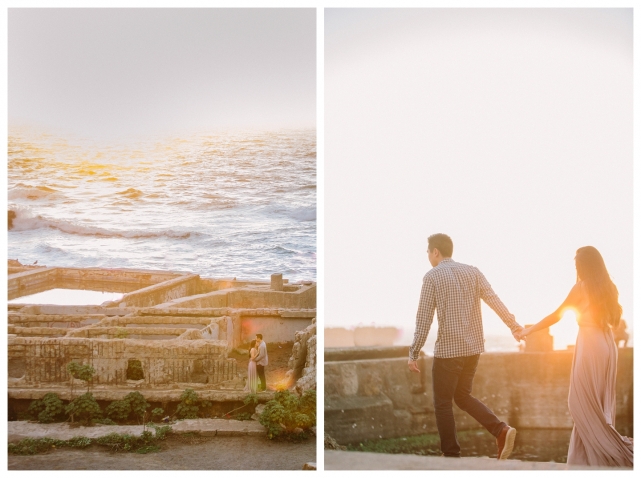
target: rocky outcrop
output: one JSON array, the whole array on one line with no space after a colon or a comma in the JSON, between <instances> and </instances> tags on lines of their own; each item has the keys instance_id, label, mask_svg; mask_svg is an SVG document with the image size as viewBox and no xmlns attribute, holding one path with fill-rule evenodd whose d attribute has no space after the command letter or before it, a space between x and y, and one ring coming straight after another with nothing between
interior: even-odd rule
<instances>
[{"instance_id":1,"label":"rocky outcrop","mask_svg":"<svg viewBox=\"0 0 641 478\"><path fill-rule=\"evenodd\" d=\"M324 449L335 450L346 450L346 447L344 446L339 445L338 442L325 432L324 437Z\"/></svg>"},{"instance_id":2,"label":"rocky outcrop","mask_svg":"<svg viewBox=\"0 0 641 478\"><path fill-rule=\"evenodd\" d=\"M289 369L284 380L284 386L287 388L294 388L300 394L307 390L316 388L316 319L314 318L309 326L302 331L296 332L295 339L288 365Z\"/></svg>"}]
</instances>

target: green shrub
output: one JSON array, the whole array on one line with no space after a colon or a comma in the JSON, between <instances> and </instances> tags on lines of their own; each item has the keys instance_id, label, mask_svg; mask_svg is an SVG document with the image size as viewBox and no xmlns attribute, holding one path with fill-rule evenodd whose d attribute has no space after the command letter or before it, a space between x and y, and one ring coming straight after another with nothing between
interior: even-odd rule
<instances>
[{"instance_id":1,"label":"green shrub","mask_svg":"<svg viewBox=\"0 0 641 478\"><path fill-rule=\"evenodd\" d=\"M164 409L160 408L154 408L151 413L152 417L152 418L154 421L158 421L162 419L164 414L165 414Z\"/></svg>"},{"instance_id":2,"label":"green shrub","mask_svg":"<svg viewBox=\"0 0 641 478\"><path fill-rule=\"evenodd\" d=\"M102 414L101 409L91 393L88 392L76 398L65 407L65 413L71 417L72 423L76 419L86 424L91 424L94 419L101 418Z\"/></svg>"},{"instance_id":3,"label":"green shrub","mask_svg":"<svg viewBox=\"0 0 641 478\"><path fill-rule=\"evenodd\" d=\"M42 423L51 423L62 417L64 410L64 406L62 400L54 393L48 393L40 400L36 400L31 403L28 410L28 414Z\"/></svg>"},{"instance_id":4,"label":"green shrub","mask_svg":"<svg viewBox=\"0 0 641 478\"><path fill-rule=\"evenodd\" d=\"M251 394L249 394L244 398L243 403L246 405L251 405L249 404L257 405L258 403L258 395L253 393Z\"/></svg>"},{"instance_id":5,"label":"green shrub","mask_svg":"<svg viewBox=\"0 0 641 478\"><path fill-rule=\"evenodd\" d=\"M197 418L204 413L205 409L211 407L211 402L206 400L201 400L196 392L192 389L187 389L180 395L181 402L178 404L176 413L178 418L193 419Z\"/></svg>"},{"instance_id":6,"label":"green shrub","mask_svg":"<svg viewBox=\"0 0 641 478\"><path fill-rule=\"evenodd\" d=\"M95 369L90 365L85 365L75 362L71 362L67 364L67 371L73 378L82 380L87 383L87 392L89 390L93 376L95 373ZM71 387L71 392L73 396L73 381Z\"/></svg>"},{"instance_id":7,"label":"green shrub","mask_svg":"<svg viewBox=\"0 0 641 478\"><path fill-rule=\"evenodd\" d=\"M117 400L112 402L106 407L105 412L108 418L117 422L125 421L129 416L131 412L131 408L129 402L125 400Z\"/></svg>"},{"instance_id":8,"label":"green shrub","mask_svg":"<svg viewBox=\"0 0 641 478\"><path fill-rule=\"evenodd\" d=\"M108 417L113 420L121 422L129 419L131 415L135 416L139 423L144 419L144 415L146 411L150 406L149 404L140 393L136 391L126 395L123 400L117 400L110 403L107 407L105 411Z\"/></svg>"},{"instance_id":9,"label":"green shrub","mask_svg":"<svg viewBox=\"0 0 641 478\"><path fill-rule=\"evenodd\" d=\"M305 432L316 424L316 390L310 390L304 393L302 397L292 393L288 390L276 392L274 399L267 402L264 410L259 419L260 423L267 428L268 439L272 439L275 437L294 438L296 436L307 436ZM297 428L302 429L303 433L298 435L295 431Z\"/></svg>"},{"instance_id":10,"label":"green shrub","mask_svg":"<svg viewBox=\"0 0 641 478\"><path fill-rule=\"evenodd\" d=\"M139 392L135 391L136 392L131 392L125 396L124 400L128 402L130 406L132 414L141 420L143 419L147 409L151 406Z\"/></svg>"}]
</instances>

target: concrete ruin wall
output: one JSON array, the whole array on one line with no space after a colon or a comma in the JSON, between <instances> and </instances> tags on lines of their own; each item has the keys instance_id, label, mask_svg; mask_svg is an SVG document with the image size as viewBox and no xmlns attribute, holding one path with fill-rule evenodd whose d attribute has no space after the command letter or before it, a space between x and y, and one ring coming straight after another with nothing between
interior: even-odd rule
<instances>
[{"instance_id":1,"label":"concrete ruin wall","mask_svg":"<svg viewBox=\"0 0 641 478\"><path fill-rule=\"evenodd\" d=\"M241 334L240 343L245 343L249 342L254 338L256 333L262 333L265 339L271 343L278 342L278 343L296 341L295 336L298 332L307 328L313 321L316 316L316 311L307 309L303 310L256 309L242 309L237 312L240 319Z\"/></svg>"},{"instance_id":2,"label":"concrete ruin wall","mask_svg":"<svg viewBox=\"0 0 641 478\"><path fill-rule=\"evenodd\" d=\"M208 307L224 307L245 309L262 308L307 309L316 309L316 285L302 286L291 286L292 291L253 290L247 286L239 287L235 281L230 283L233 288L219 289L206 293L178 298L167 304L163 304L163 307L189 308Z\"/></svg>"},{"instance_id":3,"label":"concrete ruin wall","mask_svg":"<svg viewBox=\"0 0 641 478\"><path fill-rule=\"evenodd\" d=\"M20 337L11 340L8 347L10 386L23 386L66 384L71 379L66 368L67 364L73 361L91 365L96 371L92 383L96 385L105 385L122 386L137 384L152 386L166 385L176 383L206 383L215 384L232 379L237 375L236 361L225 357L226 343L218 341L195 343L187 341L167 343L162 346L142 340L123 340L64 338L44 339L40 338ZM145 378L134 381L126 379L130 360L139 360Z\"/></svg>"},{"instance_id":4,"label":"concrete ruin wall","mask_svg":"<svg viewBox=\"0 0 641 478\"><path fill-rule=\"evenodd\" d=\"M8 278L8 290L9 300L55 288L74 288L83 285L87 288L94 288L98 290L118 292L129 292L171 280L185 275L185 274L156 271L144 271L119 269L81 268L43 267L39 268L30 268L22 272L11 274Z\"/></svg>"},{"instance_id":5,"label":"concrete ruin wall","mask_svg":"<svg viewBox=\"0 0 641 478\"><path fill-rule=\"evenodd\" d=\"M409 372L407 365L406 346L404 355L397 358L379 358L376 350L365 351L356 349L342 351L336 348L333 362L331 352L325 351L324 382L325 431L341 444L358 443L367 439L390 438L437 432L434 413L431 373L432 357L422 356L419 361L420 374ZM572 356L571 352L558 351L546 353L482 353L474 381L473 394L488 405L500 419L517 428L571 428L573 424L567 405ZM633 419L633 348L619 349L617 380L617 409L616 424L632 428ZM481 428L479 424L466 413L453 406L457 428L461 430ZM349 353L360 353L359 360L349 359Z\"/></svg>"},{"instance_id":6,"label":"concrete ruin wall","mask_svg":"<svg viewBox=\"0 0 641 478\"><path fill-rule=\"evenodd\" d=\"M252 339L256 332L261 332L269 342L291 342L298 331L305 329L315 321L315 283L309 282L287 286L281 278L278 290L270 291L273 283L201 278L193 274L117 269L39 268L17 272L9 277L9 290L18 297L55 288L70 288L127 292L120 300L97 305L58 305L10 304L8 317L9 395L22 398L40 396L52 390L61 391L73 382L84 383L70 377L65 366L72 361L92 365L96 371L92 383L95 392L103 395L123 389L144 388L146 394L189 387L213 390L237 390L241 380L234 360L227 356L232 349ZM128 380L127 371L133 361L142 369L143 379ZM218 307L202 307L210 304L225 305ZM20 268L10 262L10 268Z\"/></svg>"},{"instance_id":7,"label":"concrete ruin wall","mask_svg":"<svg viewBox=\"0 0 641 478\"><path fill-rule=\"evenodd\" d=\"M112 307L148 307L164 303L177 298L195 294L202 292L202 285L199 275L188 275L188 276L176 278L146 287L124 295L122 299L108 305Z\"/></svg>"}]
</instances>

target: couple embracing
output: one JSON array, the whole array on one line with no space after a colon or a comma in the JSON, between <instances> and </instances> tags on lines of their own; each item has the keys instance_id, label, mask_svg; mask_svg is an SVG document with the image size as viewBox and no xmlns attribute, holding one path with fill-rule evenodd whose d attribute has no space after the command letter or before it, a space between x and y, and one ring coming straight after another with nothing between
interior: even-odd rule
<instances>
[{"instance_id":1,"label":"couple embracing","mask_svg":"<svg viewBox=\"0 0 641 478\"><path fill-rule=\"evenodd\" d=\"M264 340L262 334L256 334L256 339L251 341L249 353L248 376L245 388L246 392L254 393L266 391L265 367L268 363L267 348Z\"/></svg>"},{"instance_id":2,"label":"couple embracing","mask_svg":"<svg viewBox=\"0 0 641 478\"><path fill-rule=\"evenodd\" d=\"M411 371L419 372L417 364L419 353L425 342L436 310L439 327L432 368L434 407L443 456L461 457L452 407L452 400L496 437L499 460L508 458L514 447L516 430L500 420L486 405L471 394L473 380L480 355L484 350L484 343L480 300L485 301L510 329L516 341L524 340L528 335L557 323L567 308L576 310L579 327L570 380L568 405L574 424L569 446L567 463L576 465L633 467L633 440L620 435L614 427L616 408L615 396L617 349L612 330L621 320L622 309L618 302L618 292L608 273L601 255L593 246L579 248L575 257L577 281L560 307L536 324L526 329L520 326L495 293L479 268L452 261L453 242L446 234L434 234L428 238L428 259L433 268L424 276L413 343L410 348L408 366Z\"/></svg>"}]
</instances>

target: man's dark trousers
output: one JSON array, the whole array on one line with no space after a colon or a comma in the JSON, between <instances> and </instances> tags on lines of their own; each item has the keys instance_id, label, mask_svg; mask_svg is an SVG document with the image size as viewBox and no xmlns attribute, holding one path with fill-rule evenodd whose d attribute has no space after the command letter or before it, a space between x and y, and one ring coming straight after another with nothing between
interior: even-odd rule
<instances>
[{"instance_id":1,"label":"man's dark trousers","mask_svg":"<svg viewBox=\"0 0 641 478\"><path fill-rule=\"evenodd\" d=\"M256 365L257 374L259 378L260 382L260 390L264 391L266 388L265 370L265 366L256 364L258 365Z\"/></svg>"},{"instance_id":2,"label":"man's dark trousers","mask_svg":"<svg viewBox=\"0 0 641 478\"><path fill-rule=\"evenodd\" d=\"M445 456L454 457L460 457L460 446L457 439L452 404L452 399L460 409L464 410L488 430L493 436L497 437L506 424L498 419L486 405L471 395L472 385L480 354L470 356L449 358L433 358L432 377L435 413L437 426L441 442L441 450Z\"/></svg>"}]
</instances>

